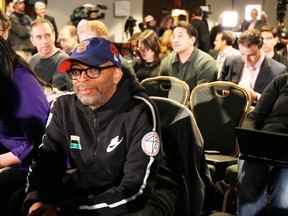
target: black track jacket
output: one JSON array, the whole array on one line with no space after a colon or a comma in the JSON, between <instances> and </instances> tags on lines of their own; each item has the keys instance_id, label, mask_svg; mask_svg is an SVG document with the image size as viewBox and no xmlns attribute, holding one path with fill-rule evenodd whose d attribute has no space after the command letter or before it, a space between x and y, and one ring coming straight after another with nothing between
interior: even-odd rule
<instances>
[{"instance_id":1,"label":"black track jacket","mask_svg":"<svg viewBox=\"0 0 288 216\"><path fill-rule=\"evenodd\" d=\"M113 97L103 106L94 111L80 102L74 93L68 93L59 97L54 103L48 120L45 134L43 138L43 144L40 148L38 156L34 160L30 168L26 190L28 194L24 203L24 211L27 212L29 208L34 202L39 201L58 205L61 210L60 215L95 215L112 216L143 209L148 200L160 209L172 214L177 193L177 184L170 177L171 173L165 166L165 159L161 144L159 119L156 107L147 96L142 93L143 89L133 77L125 78L124 75ZM61 198L62 181L67 169L67 163L69 168L76 169L77 181L77 188L72 190L76 193L76 197Z\"/></svg>"}]
</instances>

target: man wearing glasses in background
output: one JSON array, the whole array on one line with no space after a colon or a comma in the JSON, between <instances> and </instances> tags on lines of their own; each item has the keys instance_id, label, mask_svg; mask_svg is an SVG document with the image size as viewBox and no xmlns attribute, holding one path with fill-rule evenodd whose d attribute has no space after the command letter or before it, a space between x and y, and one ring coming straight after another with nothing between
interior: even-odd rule
<instances>
[{"instance_id":1,"label":"man wearing glasses in background","mask_svg":"<svg viewBox=\"0 0 288 216\"><path fill-rule=\"evenodd\" d=\"M270 26L265 25L267 26L262 26L260 30L262 34L263 40L263 44L262 49L266 55L267 56L281 63L286 66L287 69L288 67L288 59L281 55L276 52L275 51L275 46L277 45L279 38L278 38L276 30L272 29L274 28Z\"/></svg>"},{"instance_id":2,"label":"man wearing glasses in background","mask_svg":"<svg viewBox=\"0 0 288 216\"><path fill-rule=\"evenodd\" d=\"M143 92L144 90L128 70L122 67L119 52L113 44L105 39L94 37L81 42L72 53L71 58L64 59L59 65L59 71L68 75L72 81L74 92L70 92L58 97L52 106L41 148L31 167L28 179L27 190L28 194L24 203L24 210L29 216L46 215L77 215L138 216L142 215L173 216L174 206L177 194L176 183L171 177L171 171L165 167L163 151L159 135L160 128L158 115L153 103ZM76 169L71 175L71 182L62 185L62 181L67 169Z\"/></svg>"}]
</instances>

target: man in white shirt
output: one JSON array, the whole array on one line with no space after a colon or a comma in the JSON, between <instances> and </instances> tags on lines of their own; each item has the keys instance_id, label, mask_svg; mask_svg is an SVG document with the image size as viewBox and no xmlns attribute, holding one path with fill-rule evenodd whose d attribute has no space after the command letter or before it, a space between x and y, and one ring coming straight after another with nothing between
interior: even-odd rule
<instances>
[{"instance_id":1,"label":"man in white shirt","mask_svg":"<svg viewBox=\"0 0 288 216\"><path fill-rule=\"evenodd\" d=\"M250 13L251 19L251 21L244 21L243 25L241 27L241 31L244 31L248 29L260 29L264 24L265 26L265 23L260 21L261 20L257 20L258 14L258 10L255 8L253 8Z\"/></svg>"},{"instance_id":2,"label":"man in white shirt","mask_svg":"<svg viewBox=\"0 0 288 216\"><path fill-rule=\"evenodd\" d=\"M244 31L238 40L239 49L241 56L235 56L227 57L223 65L222 72L219 80L230 81L240 85L246 88L251 94L252 101L255 102L258 100L266 86L277 76L282 73L286 72L286 67L282 64L270 58L265 56L265 53L261 49L263 43L263 39L261 31L254 29Z\"/></svg>"},{"instance_id":3,"label":"man in white shirt","mask_svg":"<svg viewBox=\"0 0 288 216\"><path fill-rule=\"evenodd\" d=\"M214 48L218 53L217 60L216 60L218 71L218 79L220 76L223 64L227 56L233 56L237 55L240 56L240 51L232 47L233 43L234 45L235 39L233 32L229 31L223 31L225 32L221 32L217 33L214 43L215 47Z\"/></svg>"}]
</instances>

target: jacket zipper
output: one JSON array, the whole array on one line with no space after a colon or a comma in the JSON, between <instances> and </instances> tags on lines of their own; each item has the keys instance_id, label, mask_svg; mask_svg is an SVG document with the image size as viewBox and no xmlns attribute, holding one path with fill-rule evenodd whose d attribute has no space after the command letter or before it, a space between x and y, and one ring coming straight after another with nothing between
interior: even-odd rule
<instances>
[{"instance_id":1,"label":"jacket zipper","mask_svg":"<svg viewBox=\"0 0 288 216\"><path fill-rule=\"evenodd\" d=\"M99 132L97 126L97 114L95 110L94 109L92 117L93 119L93 124L95 131L96 139L96 143L94 144L93 155L93 159L96 160L97 156L97 145L99 142Z\"/></svg>"}]
</instances>

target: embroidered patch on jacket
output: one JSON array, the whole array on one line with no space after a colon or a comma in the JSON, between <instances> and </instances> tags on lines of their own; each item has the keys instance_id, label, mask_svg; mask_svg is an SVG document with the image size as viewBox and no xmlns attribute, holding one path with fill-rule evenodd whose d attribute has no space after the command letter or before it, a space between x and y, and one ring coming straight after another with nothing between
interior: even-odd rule
<instances>
[{"instance_id":1,"label":"embroidered patch on jacket","mask_svg":"<svg viewBox=\"0 0 288 216\"><path fill-rule=\"evenodd\" d=\"M82 148L80 142L80 137L75 135L71 135L70 138L70 149L77 149L82 150Z\"/></svg>"},{"instance_id":2,"label":"embroidered patch on jacket","mask_svg":"<svg viewBox=\"0 0 288 216\"><path fill-rule=\"evenodd\" d=\"M116 138L111 139L110 143L107 148L106 151L109 152L113 151L121 142L123 140L123 136L121 139L122 140L119 140L119 136L114 137Z\"/></svg>"},{"instance_id":3,"label":"embroidered patch on jacket","mask_svg":"<svg viewBox=\"0 0 288 216\"><path fill-rule=\"evenodd\" d=\"M149 156L156 156L158 153L160 149L160 139L157 133L155 132L149 132L142 138L141 145L144 152L146 154Z\"/></svg>"}]
</instances>

